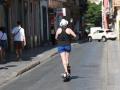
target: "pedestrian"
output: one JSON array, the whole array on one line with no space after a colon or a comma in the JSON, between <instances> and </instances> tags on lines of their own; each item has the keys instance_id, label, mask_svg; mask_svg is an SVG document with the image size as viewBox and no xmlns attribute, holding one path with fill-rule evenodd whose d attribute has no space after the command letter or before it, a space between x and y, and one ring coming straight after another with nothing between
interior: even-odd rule
<instances>
[{"instance_id":1,"label":"pedestrian","mask_svg":"<svg viewBox=\"0 0 120 90\"><path fill-rule=\"evenodd\" d=\"M1 46L0 51L1 62L5 62L5 59L7 47L7 39L6 28L4 27L0 27L0 48Z\"/></svg>"},{"instance_id":2,"label":"pedestrian","mask_svg":"<svg viewBox=\"0 0 120 90\"><path fill-rule=\"evenodd\" d=\"M17 26L14 27L12 31L14 41L14 45L16 54L16 59L19 60L21 59L22 54L22 50L26 44L26 40L25 35L24 28L22 28L21 23L20 21L17 21Z\"/></svg>"},{"instance_id":3,"label":"pedestrian","mask_svg":"<svg viewBox=\"0 0 120 90\"><path fill-rule=\"evenodd\" d=\"M62 19L60 22L60 28L57 29L55 39L57 40L58 48L57 46L58 50L58 53L60 53L61 58L64 69L64 77L70 76L70 72L69 68L70 68L69 60L71 49L71 37L72 35L75 39L76 37L76 35L73 31L73 30L67 27L68 25L68 21L66 19Z\"/></svg>"},{"instance_id":4,"label":"pedestrian","mask_svg":"<svg viewBox=\"0 0 120 90\"><path fill-rule=\"evenodd\" d=\"M1 42L2 34L3 34L1 30L2 28L0 26L0 64L2 61L2 49Z\"/></svg>"},{"instance_id":5,"label":"pedestrian","mask_svg":"<svg viewBox=\"0 0 120 90\"><path fill-rule=\"evenodd\" d=\"M52 45L55 45L55 30L53 26L51 26L51 39Z\"/></svg>"},{"instance_id":6,"label":"pedestrian","mask_svg":"<svg viewBox=\"0 0 120 90\"><path fill-rule=\"evenodd\" d=\"M2 63L2 49L0 44L0 63Z\"/></svg>"}]
</instances>

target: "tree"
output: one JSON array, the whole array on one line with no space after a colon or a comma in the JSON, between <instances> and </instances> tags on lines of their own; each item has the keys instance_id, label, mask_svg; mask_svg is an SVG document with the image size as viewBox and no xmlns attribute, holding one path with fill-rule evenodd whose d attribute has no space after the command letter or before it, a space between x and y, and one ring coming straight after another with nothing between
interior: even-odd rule
<instances>
[{"instance_id":1,"label":"tree","mask_svg":"<svg viewBox=\"0 0 120 90\"><path fill-rule=\"evenodd\" d=\"M102 17L101 13L102 15L101 10L101 2L98 6L97 4L88 2L87 5L87 9L84 16L85 20L85 24L88 28L92 26L101 26L102 21Z\"/></svg>"}]
</instances>

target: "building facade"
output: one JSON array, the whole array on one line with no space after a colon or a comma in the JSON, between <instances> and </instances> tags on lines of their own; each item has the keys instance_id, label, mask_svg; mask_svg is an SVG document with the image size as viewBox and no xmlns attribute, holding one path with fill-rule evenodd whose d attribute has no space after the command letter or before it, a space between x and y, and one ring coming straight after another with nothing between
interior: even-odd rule
<instances>
[{"instance_id":1,"label":"building facade","mask_svg":"<svg viewBox=\"0 0 120 90\"><path fill-rule=\"evenodd\" d=\"M49 41L50 39L50 28L52 24L55 28L56 30L59 25L60 18L64 17L65 16L71 24L70 20L72 23L73 27L79 31L82 25L81 24L82 11L84 11L82 7L85 6L84 4L87 0L50 0L0 0L0 26L5 26L7 29L8 40L9 48L12 49L13 49L13 42L12 38L11 31L16 24L16 23L19 19L22 23L22 26L25 30L27 45L26 47L29 48L38 47L36 46L42 45Z\"/></svg>"},{"instance_id":2,"label":"building facade","mask_svg":"<svg viewBox=\"0 0 120 90\"><path fill-rule=\"evenodd\" d=\"M63 13L63 8L65 8L64 3L68 2L66 1L68 0L48 0L48 10L49 14L48 12L49 20L49 31L52 32L50 31L51 27L54 27L55 31L59 26L59 23L63 16L64 16ZM66 14L66 9L65 12Z\"/></svg>"},{"instance_id":3,"label":"building facade","mask_svg":"<svg viewBox=\"0 0 120 90\"><path fill-rule=\"evenodd\" d=\"M0 16L0 26L4 26L5 24L5 17L4 6L3 7L2 3L0 3L0 13L1 11Z\"/></svg>"},{"instance_id":4,"label":"building facade","mask_svg":"<svg viewBox=\"0 0 120 90\"><path fill-rule=\"evenodd\" d=\"M70 24L72 22L73 25L70 26L74 28L72 29L76 29L79 30L80 28L80 13L83 13L81 12L80 11L80 6L81 8L83 4L84 7L83 2L86 0L79 1L81 0L49 0L49 10L52 12L48 12L52 14L51 18L53 19L50 21L54 26L56 30L57 27L59 27L59 22L62 17L65 17L69 22Z\"/></svg>"},{"instance_id":5,"label":"building facade","mask_svg":"<svg viewBox=\"0 0 120 90\"><path fill-rule=\"evenodd\" d=\"M112 9L113 13L112 11L113 18L112 20L113 22L113 29L116 31L118 40L120 39L120 0L112 0Z\"/></svg>"},{"instance_id":6,"label":"building facade","mask_svg":"<svg viewBox=\"0 0 120 90\"><path fill-rule=\"evenodd\" d=\"M48 6L47 6L48 4L46 0L1 0L6 2L3 3L3 1L0 5L0 12L3 12L1 13L0 14L0 25L5 25L7 27L9 48L13 48L12 45L13 47L12 39L11 30L12 30L15 25L16 27L16 23L18 20L22 22L22 25L25 30L27 45L26 47L28 48L32 48L43 44L49 39L48 32L48 27L47 29L48 25Z\"/></svg>"}]
</instances>

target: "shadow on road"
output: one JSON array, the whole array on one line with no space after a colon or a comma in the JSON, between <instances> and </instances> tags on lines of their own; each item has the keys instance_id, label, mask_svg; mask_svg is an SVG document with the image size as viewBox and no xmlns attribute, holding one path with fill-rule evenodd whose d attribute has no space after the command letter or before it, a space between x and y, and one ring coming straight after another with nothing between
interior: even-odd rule
<instances>
[{"instance_id":1,"label":"shadow on road","mask_svg":"<svg viewBox=\"0 0 120 90\"><path fill-rule=\"evenodd\" d=\"M33 59L35 57L42 53L44 53L44 52L56 47L57 46L55 46L48 44L47 45L39 46L41 47L30 48L24 49L23 52L21 59L23 61L29 61ZM8 52L6 58L6 60L4 64L8 63L9 62L15 62L16 60L16 58L15 51L13 52ZM84 43L88 42L88 41L84 39L85 40L79 40L76 42L80 44Z\"/></svg>"},{"instance_id":2,"label":"shadow on road","mask_svg":"<svg viewBox=\"0 0 120 90\"><path fill-rule=\"evenodd\" d=\"M71 79L77 79L81 77L78 76L71 76Z\"/></svg>"},{"instance_id":3,"label":"shadow on road","mask_svg":"<svg viewBox=\"0 0 120 90\"><path fill-rule=\"evenodd\" d=\"M4 66L0 66L0 70L5 69L11 68L12 67L16 67L18 65L8 65Z\"/></svg>"},{"instance_id":4,"label":"shadow on road","mask_svg":"<svg viewBox=\"0 0 120 90\"><path fill-rule=\"evenodd\" d=\"M21 59L23 61L29 61L33 59L35 57L44 52L56 47L57 46L49 45L44 45L46 46L42 46L33 48L27 48L23 50L23 53ZM15 51L13 52L8 52L6 58L6 62L5 60L4 64L9 62L13 62L17 60L16 59Z\"/></svg>"}]
</instances>

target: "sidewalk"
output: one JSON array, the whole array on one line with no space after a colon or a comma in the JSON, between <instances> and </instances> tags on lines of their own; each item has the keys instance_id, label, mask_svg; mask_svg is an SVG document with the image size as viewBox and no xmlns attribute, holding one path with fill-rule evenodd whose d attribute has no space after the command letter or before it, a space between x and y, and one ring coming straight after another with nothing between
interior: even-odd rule
<instances>
[{"instance_id":1,"label":"sidewalk","mask_svg":"<svg viewBox=\"0 0 120 90\"><path fill-rule=\"evenodd\" d=\"M107 80L107 88L108 86L107 90L120 90L120 41L115 41L111 42L108 42L107 44L108 48L107 46L108 56L108 58L107 56L108 60L107 63L108 61L107 68L107 78L106 76Z\"/></svg>"},{"instance_id":2,"label":"sidewalk","mask_svg":"<svg viewBox=\"0 0 120 90\"><path fill-rule=\"evenodd\" d=\"M23 61L18 61L18 62L14 60L14 56L15 58L14 54L10 54L7 58L7 62L4 64L0 64L0 86L4 84L15 77L16 77L21 74L40 64L41 63L42 63L47 59L57 53L56 48L52 46L43 46L45 47L40 47L32 49L27 49L23 51L22 60Z\"/></svg>"}]
</instances>

